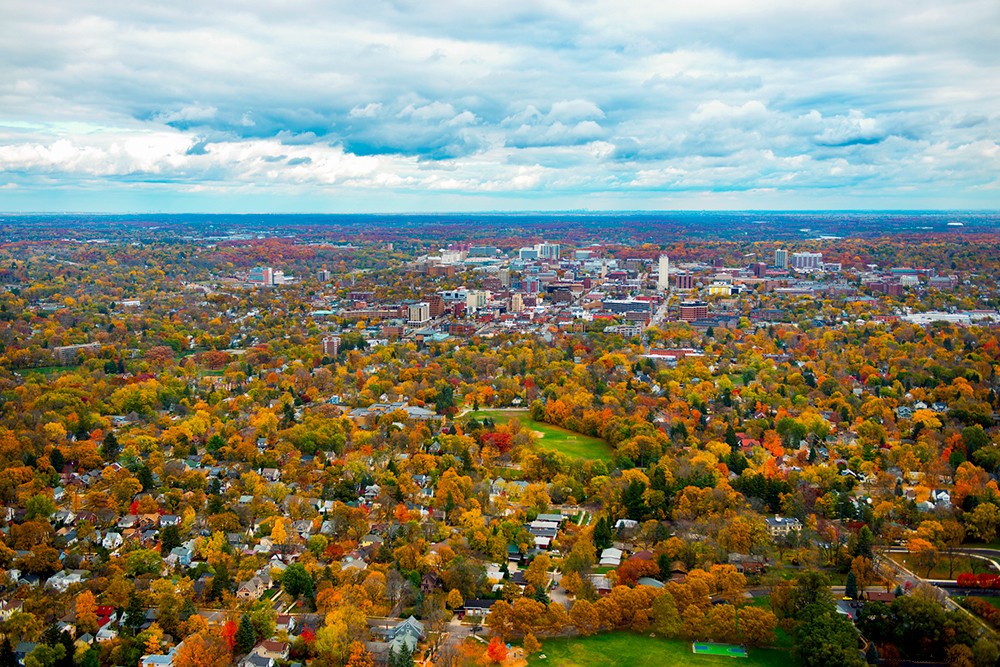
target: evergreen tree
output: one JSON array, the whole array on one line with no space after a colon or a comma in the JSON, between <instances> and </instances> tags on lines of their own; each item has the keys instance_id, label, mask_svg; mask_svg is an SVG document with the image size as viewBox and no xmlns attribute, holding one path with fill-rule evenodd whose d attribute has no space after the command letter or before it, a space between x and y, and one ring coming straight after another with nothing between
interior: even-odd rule
<instances>
[{"instance_id":1,"label":"evergreen tree","mask_svg":"<svg viewBox=\"0 0 1000 667\"><path fill-rule=\"evenodd\" d=\"M611 546L613 535L608 521L605 516L601 516L598 520L594 529L593 538L595 549L600 552Z\"/></svg>"},{"instance_id":2,"label":"evergreen tree","mask_svg":"<svg viewBox=\"0 0 1000 667\"><path fill-rule=\"evenodd\" d=\"M10 639L9 636L5 636L0 647L0 667L17 667L18 663L17 657Z\"/></svg>"},{"instance_id":3,"label":"evergreen tree","mask_svg":"<svg viewBox=\"0 0 1000 667\"><path fill-rule=\"evenodd\" d=\"M231 582L229 577L227 568L223 565L219 565L212 580L212 585L210 590L209 599L214 600L218 600L222 598L223 594L231 589Z\"/></svg>"},{"instance_id":4,"label":"evergreen tree","mask_svg":"<svg viewBox=\"0 0 1000 667\"><path fill-rule=\"evenodd\" d=\"M734 451L739 447L739 441L735 429L732 423L728 423L725 435L725 443Z\"/></svg>"},{"instance_id":5,"label":"evergreen tree","mask_svg":"<svg viewBox=\"0 0 1000 667\"><path fill-rule=\"evenodd\" d=\"M257 636L253 625L248 615L244 614L241 618L235 639L236 641L236 648L239 653L248 653L255 647L257 640Z\"/></svg>"},{"instance_id":6,"label":"evergreen tree","mask_svg":"<svg viewBox=\"0 0 1000 667\"><path fill-rule=\"evenodd\" d=\"M186 621L196 614L197 614L197 609L193 601L190 597L186 597L180 611L179 617L181 621Z\"/></svg>"},{"instance_id":7,"label":"evergreen tree","mask_svg":"<svg viewBox=\"0 0 1000 667\"><path fill-rule=\"evenodd\" d=\"M133 635L137 634L145 622L145 610L140 599L137 594L133 591L130 596L124 615L123 624L127 631Z\"/></svg>"},{"instance_id":8,"label":"evergreen tree","mask_svg":"<svg viewBox=\"0 0 1000 667\"><path fill-rule=\"evenodd\" d=\"M121 449L116 437L112 431L109 431L103 440L101 448L101 453L104 458L109 461L116 461L120 453Z\"/></svg>"},{"instance_id":9,"label":"evergreen tree","mask_svg":"<svg viewBox=\"0 0 1000 667\"><path fill-rule=\"evenodd\" d=\"M863 556L869 559L873 559L873 549L875 540L874 535L869 527L865 524L860 530L857 537L857 541L852 552L852 556Z\"/></svg>"},{"instance_id":10,"label":"evergreen tree","mask_svg":"<svg viewBox=\"0 0 1000 667\"><path fill-rule=\"evenodd\" d=\"M855 575L853 571L849 571L845 583L845 596L856 600L858 596L858 589Z\"/></svg>"},{"instance_id":11,"label":"evergreen tree","mask_svg":"<svg viewBox=\"0 0 1000 667\"><path fill-rule=\"evenodd\" d=\"M175 525L165 526L161 532L161 555L167 556L173 548L180 547L182 543L179 528Z\"/></svg>"}]
</instances>

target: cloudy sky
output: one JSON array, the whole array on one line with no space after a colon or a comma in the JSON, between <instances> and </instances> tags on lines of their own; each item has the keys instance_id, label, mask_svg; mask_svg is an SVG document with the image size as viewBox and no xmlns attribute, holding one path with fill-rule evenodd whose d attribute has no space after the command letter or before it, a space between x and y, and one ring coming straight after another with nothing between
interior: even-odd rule
<instances>
[{"instance_id":1,"label":"cloudy sky","mask_svg":"<svg viewBox=\"0 0 1000 667\"><path fill-rule=\"evenodd\" d=\"M0 13L0 211L338 212L609 209L890 208L1000 208L1000 3L995 0L636 0L383 1L231 0L4 0Z\"/></svg>"}]
</instances>

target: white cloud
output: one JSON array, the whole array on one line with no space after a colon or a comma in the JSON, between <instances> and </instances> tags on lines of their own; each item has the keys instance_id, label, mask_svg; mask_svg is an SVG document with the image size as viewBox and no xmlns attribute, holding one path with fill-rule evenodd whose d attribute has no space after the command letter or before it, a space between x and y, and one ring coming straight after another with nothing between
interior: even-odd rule
<instances>
[{"instance_id":1,"label":"white cloud","mask_svg":"<svg viewBox=\"0 0 1000 667\"><path fill-rule=\"evenodd\" d=\"M154 180L161 188L209 186L214 192L267 188L387 188L421 197L424 189L572 197L578 194L627 198L659 188L691 192L773 192L776 199L807 187L843 193L938 190L960 207L965 195L995 196L1000 110L1000 5L993 0L958 0L945 6L935 0L839 0L816 4L791 0L624 3L605 0L494 3L453 0L423 6L377 0L373 6L294 0L293 6L226 0L206 5L187 0L155 5L53 0L42 8L27 0L9 0L0 31L0 169L17 190L66 186L97 189Z\"/></svg>"}]
</instances>

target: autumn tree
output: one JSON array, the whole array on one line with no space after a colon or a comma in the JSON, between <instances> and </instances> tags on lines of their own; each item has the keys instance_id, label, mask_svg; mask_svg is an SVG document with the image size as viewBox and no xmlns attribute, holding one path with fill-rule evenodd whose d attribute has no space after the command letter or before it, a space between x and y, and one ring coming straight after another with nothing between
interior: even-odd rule
<instances>
[{"instance_id":1,"label":"autumn tree","mask_svg":"<svg viewBox=\"0 0 1000 667\"><path fill-rule=\"evenodd\" d=\"M487 656L492 663L499 664L503 663L507 657L507 649L505 643L498 637L493 637L488 644L486 652Z\"/></svg>"},{"instance_id":2,"label":"autumn tree","mask_svg":"<svg viewBox=\"0 0 1000 667\"><path fill-rule=\"evenodd\" d=\"M176 667L225 667L232 664L232 654L223 639L208 632L189 635L175 652L173 660Z\"/></svg>"},{"instance_id":3,"label":"autumn tree","mask_svg":"<svg viewBox=\"0 0 1000 667\"><path fill-rule=\"evenodd\" d=\"M355 641L351 644L350 653L345 667L374 667L374 661L371 655L366 649L363 643L359 641Z\"/></svg>"},{"instance_id":4,"label":"autumn tree","mask_svg":"<svg viewBox=\"0 0 1000 667\"><path fill-rule=\"evenodd\" d=\"M96 599L93 593L89 590L84 590L78 595L75 603L76 623L78 629L82 632L97 633L98 618L96 613L97 605Z\"/></svg>"}]
</instances>

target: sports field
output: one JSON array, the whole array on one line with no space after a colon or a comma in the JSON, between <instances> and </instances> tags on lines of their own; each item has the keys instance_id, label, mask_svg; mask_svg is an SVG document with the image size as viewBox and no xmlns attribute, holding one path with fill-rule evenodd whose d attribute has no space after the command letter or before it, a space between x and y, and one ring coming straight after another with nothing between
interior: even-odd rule
<instances>
[{"instance_id":1,"label":"sports field","mask_svg":"<svg viewBox=\"0 0 1000 667\"><path fill-rule=\"evenodd\" d=\"M733 665L733 658L725 656L706 654L692 654L692 645L690 641L657 638L625 632L601 634L585 638L551 639L543 640L541 653L531 657L527 663L533 667L547 665L563 667L611 667L617 665L627 665L631 667L680 667L689 665L710 667L715 666ZM783 650L750 648L746 658L738 661L739 667L776 667L787 666L791 661L791 654Z\"/></svg>"},{"instance_id":2,"label":"sports field","mask_svg":"<svg viewBox=\"0 0 1000 667\"><path fill-rule=\"evenodd\" d=\"M516 417L525 428L536 432L538 446L542 449L560 452L572 458L608 460L612 460L612 449L604 440L571 431L542 422L532 420L528 410L481 410L468 412L460 418L460 422L470 418L481 420L486 417L491 417L498 425Z\"/></svg>"},{"instance_id":3,"label":"sports field","mask_svg":"<svg viewBox=\"0 0 1000 667\"><path fill-rule=\"evenodd\" d=\"M712 655L730 657L747 658L747 650L741 646L725 644L698 642L692 642L692 653L697 654Z\"/></svg>"}]
</instances>

